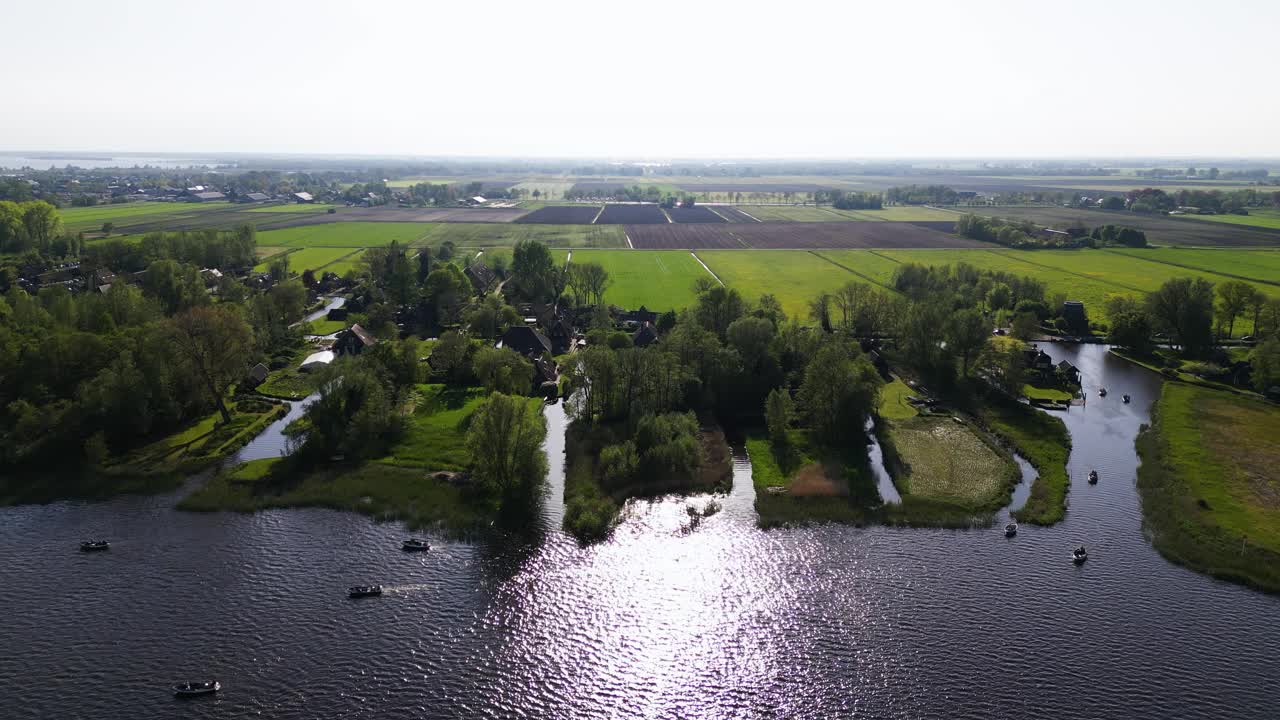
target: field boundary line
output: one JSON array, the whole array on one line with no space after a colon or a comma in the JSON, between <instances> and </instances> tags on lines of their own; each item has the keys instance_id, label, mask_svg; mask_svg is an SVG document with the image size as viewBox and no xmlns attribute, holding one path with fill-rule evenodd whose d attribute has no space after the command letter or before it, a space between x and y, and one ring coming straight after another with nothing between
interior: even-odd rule
<instances>
[{"instance_id":1,"label":"field boundary line","mask_svg":"<svg viewBox=\"0 0 1280 720\"><path fill-rule=\"evenodd\" d=\"M718 276L715 272L711 270L707 264L692 250L689 251L691 255L721 286L725 286L725 283Z\"/></svg>"},{"instance_id":2,"label":"field boundary line","mask_svg":"<svg viewBox=\"0 0 1280 720\"><path fill-rule=\"evenodd\" d=\"M317 270L322 270L325 268L347 259L351 257L364 252L367 248L363 248L359 249L356 249L344 255L340 256L316 269Z\"/></svg>"},{"instance_id":3,"label":"field boundary line","mask_svg":"<svg viewBox=\"0 0 1280 720\"><path fill-rule=\"evenodd\" d=\"M873 249L866 250L871 254L896 264L902 264L902 261L898 260L895 258L880 253Z\"/></svg>"},{"instance_id":4,"label":"field boundary line","mask_svg":"<svg viewBox=\"0 0 1280 720\"><path fill-rule=\"evenodd\" d=\"M730 230L728 233L731 236L736 240L746 249L753 249L753 247L734 232Z\"/></svg>"},{"instance_id":5,"label":"field boundary line","mask_svg":"<svg viewBox=\"0 0 1280 720\"><path fill-rule=\"evenodd\" d=\"M628 234L624 233L624 237L626 241L627 245L629 249L634 250L635 248Z\"/></svg>"},{"instance_id":6,"label":"field boundary line","mask_svg":"<svg viewBox=\"0 0 1280 720\"><path fill-rule=\"evenodd\" d=\"M1273 286L1280 286L1280 282L1240 275L1183 264L1171 261L1144 257L1138 254L1132 254L1111 249L1104 249L1103 252L1122 257L1137 259L1148 262L1172 266L1218 276Z\"/></svg>"},{"instance_id":7,"label":"field boundary line","mask_svg":"<svg viewBox=\"0 0 1280 720\"><path fill-rule=\"evenodd\" d=\"M605 204L602 204L590 224L594 225L602 214L605 208Z\"/></svg>"},{"instance_id":8,"label":"field boundary line","mask_svg":"<svg viewBox=\"0 0 1280 720\"><path fill-rule=\"evenodd\" d=\"M763 222L752 215L741 209L735 206L735 209L750 218L754 221L758 223Z\"/></svg>"},{"instance_id":9,"label":"field boundary line","mask_svg":"<svg viewBox=\"0 0 1280 720\"><path fill-rule=\"evenodd\" d=\"M1106 284L1125 289L1134 292L1144 294L1148 292L1144 290L1114 281L1091 276L1059 267L1042 263L1035 262L1018 257L1011 256L1001 251L989 249L984 251L998 256L1009 258L1022 263L1045 269L1050 269L1095 282Z\"/></svg>"},{"instance_id":10,"label":"field boundary line","mask_svg":"<svg viewBox=\"0 0 1280 720\"><path fill-rule=\"evenodd\" d=\"M899 294L897 290L855 270L841 263L820 254L814 250L808 250L807 252L852 274L866 281L871 284L885 289L896 294Z\"/></svg>"},{"instance_id":11,"label":"field boundary line","mask_svg":"<svg viewBox=\"0 0 1280 720\"><path fill-rule=\"evenodd\" d=\"M666 209L659 206L659 209L667 220L668 224L674 224L674 221L669 214Z\"/></svg>"},{"instance_id":12,"label":"field boundary line","mask_svg":"<svg viewBox=\"0 0 1280 720\"><path fill-rule=\"evenodd\" d=\"M716 211L714 207L707 205L703 206L719 217L727 223L732 223L728 218Z\"/></svg>"}]
</instances>

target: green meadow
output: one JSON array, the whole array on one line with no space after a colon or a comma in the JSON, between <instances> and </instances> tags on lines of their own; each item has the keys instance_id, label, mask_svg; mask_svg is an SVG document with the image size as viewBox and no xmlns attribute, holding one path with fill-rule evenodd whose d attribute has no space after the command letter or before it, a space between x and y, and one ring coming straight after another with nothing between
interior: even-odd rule
<instances>
[{"instance_id":1,"label":"green meadow","mask_svg":"<svg viewBox=\"0 0 1280 720\"><path fill-rule=\"evenodd\" d=\"M349 255L357 254L362 251L347 248L307 247L288 253L289 266L291 271L299 274L306 270L318 270ZM267 270L271 262L275 260L274 256L260 263L254 269L259 272Z\"/></svg>"},{"instance_id":2,"label":"green meadow","mask_svg":"<svg viewBox=\"0 0 1280 720\"><path fill-rule=\"evenodd\" d=\"M99 230L104 222L111 222L117 224L134 220L156 221L182 218L213 210L224 210L232 207L231 203L222 202L210 203L186 203L137 202L120 204L63 208L58 211L68 232L93 231Z\"/></svg>"},{"instance_id":3,"label":"green meadow","mask_svg":"<svg viewBox=\"0 0 1280 720\"><path fill-rule=\"evenodd\" d=\"M259 245L301 247L339 247L354 248L384 246L395 240L404 245L418 244L428 231L431 224L423 223L376 222L337 222L323 224L307 225L276 230L260 231L257 235Z\"/></svg>"},{"instance_id":4,"label":"green meadow","mask_svg":"<svg viewBox=\"0 0 1280 720\"><path fill-rule=\"evenodd\" d=\"M626 246L623 225L554 225L507 223L430 223L426 227L419 243L434 247L451 240L456 246L465 248L510 247L523 240L536 240L554 248L621 248Z\"/></svg>"},{"instance_id":5,"label":"green meadow","mask_svg":"<svg viewBox=\"0 0 1280 720\"><path fill-rule=\"evenodd\" d=\"M1219 223L1275 229L1280 229L1280 210L1258 209L1250 209L1250 215L1237 215L1233 214L1219 215L1205 215L1185 216L1187 220Z\"/></svg>"},{"instance_id":6,"label":"green meadow","mask_svg":"<svg viewBox=\"0 0 1280 720\"><path fill-rule=\"evenodd\" d=\"M604 296L605 302L627 308L637 308L641 305L660 311L684 309L696 301L692 286L698 277L711 277L688 251L574 250L570 262L588 262L599 263L608 271L611 283ZM557 252L557 259L563 261L569 252Z\"/></svg>"}]
</instances>

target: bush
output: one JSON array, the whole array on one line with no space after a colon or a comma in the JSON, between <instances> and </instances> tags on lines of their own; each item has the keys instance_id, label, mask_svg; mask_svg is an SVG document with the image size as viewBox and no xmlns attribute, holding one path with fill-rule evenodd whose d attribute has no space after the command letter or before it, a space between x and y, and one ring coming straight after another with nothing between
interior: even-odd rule
<instances>
[{"instance_id":1,"label":"bush","mask_svg":"<svg viewBox=\"0 0 1280 720\"><path fill-rule=\"evenodd\" d=\"M619 487L629 484L636 475L639 464L639 457L634 443L628 440L622 443L608 446L603 449L599 456L599 466L603 484L610 487Z\"/></svg>"}]
</instances>

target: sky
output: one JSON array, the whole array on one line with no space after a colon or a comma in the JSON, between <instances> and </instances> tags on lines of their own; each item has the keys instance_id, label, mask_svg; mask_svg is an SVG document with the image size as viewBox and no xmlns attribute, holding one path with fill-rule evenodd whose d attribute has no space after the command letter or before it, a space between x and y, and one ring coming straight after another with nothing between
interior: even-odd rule
<instances>
[{"instance_id":1,"label":"sky","mask_svg":"<svg viewBox=\"0 0 1280 720\"><path fill-rule=\"evenodd\" d=\"M1280 95L1275 90L1280 1L1220 0L1211 4L1164 0L931 2L667 2L629 3L544 0L461 2L384 0L376 3L259 0L188 3L167 0L6 2L0 151L232 152L664 159L731 157L763 158L1280 156Z\"/></svg>"}]
</instances>

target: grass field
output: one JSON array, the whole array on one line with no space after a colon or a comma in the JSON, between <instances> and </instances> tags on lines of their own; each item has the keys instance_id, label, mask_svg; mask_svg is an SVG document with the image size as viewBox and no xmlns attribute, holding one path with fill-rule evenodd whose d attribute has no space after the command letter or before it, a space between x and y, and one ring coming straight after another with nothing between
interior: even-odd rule
<instances>
[{"instance_id":1,"label":"grass field","mask_svg":"<svg viewBox=\"0 0 1280 720\"><path fill-rule=\"evenodd\" d=\"M266 246L260 245L255 248L256 258L263 259L294 249L281 246Z\"/></svg>"},{"instance_id":2,"label":"grass field","mask_svg":"<svg viewBox=\"0 0 1280 720\"><path fill-rule=\"evenodd\" d=\"M276 230L262 231L257 234L259 244L273 246L310 247L340 247L351 248L385 246L395 240L405 245L418 243L429 231L432 224L423 223L371 222L340 222L336 223L308 225Z\"/></svg>"},{"instance_id":3,"label":"grass field","mask_svg":"<svg viewBox=\"0 0 1280 720\"><path fill-rule=\"evenodd\" d=\"M466 469L470 462L470 456L465 446L466 422L487 395L481 388L461 388L435 384L418 385L413 412L409 418L405 435L380 462L402 466L413 466L425 468L430 471Z\"/></svg>"},{"instance_id":4,"label":"grass field","mask_svg":"<svg viewBox=\"0 0 1280 720\"><path fill-rule=\"evenodd\" d=\"M326 213L329 208L337 206L322 204L286 204L261 207L256 207L246 210L246 212L259 213Z\"/></svg>"},{"instance_id":5,"label":"grass field","mask_svg":"<svg viewBox=\"0 0 1280 720\"><path fill-rule=\"evenodd\" d=\"M324 272L331 272L341 277L345 275L348 271L356 269L359 264L364 253L363 249L351 255L348 255L322 268Z\"/></svg>"},{"instance_id":6,"label":"grass field","mask_svg":"<svg viewBox=\"0 0 1280 720\"><path fill-rule=\"evenodd\" d=\"M883 418L891 420L904 420L917 416L917 410L906 401L906 397L914 394L911 388L899 379L896 378L882 388L879 415Z\"/></svg>"},{"instance_id":7,"label":"grass field","mask_svg":"<svg viewBox=\"0 0 1280 720\"><path fill-rule=\"evenodd\" d=\"M540 192L539 200L563 200L564 194L570 190L574 183L570 182L543 180L531 180L519 183L515 187L528 192L530 199L535 190Z\"/></svg>"},{"instance_id":8,"label":"grass field","mask_svg":"<svg viewBox=\"0 0 1280 720\"><path fill-rule=\"evenodd\" d=\"M769 293L776 296L789 316L808 323L808 304L819 292L834 290L852 281L859 280L858 276L810 252L790 250L713 250L699 251L698 255L726 285L737 289L750 301L756 301L761 294Z\"/></svg>"},{"instance_id":9,"label":"grass field","mask_svg":"<svg viewBox=\"0 0 1280 720\"><path fill-rule=\"evenodd\" d=\"M1221 215L1206 215L1184 216L1189 220L1210 222L1257 227L1276 229L1280 229L1280 210L1262 209L1251 209L1249 215L1237 215L1233 214Z\"/></svg>"},{"instance_id":10,"label":"grass field","mask_svg":"<svg viewBox=\"0 0 1280 720\"><path fill-rule=\"evenodd\" d=\"M1280 284L1280 250L1230 250L1183 248L1149 248L1145 249L1115 249L1110 252L1151 262L1156 262L1254 280L1265 284Z\"/></svg>"},{"instance_id":11,"label":"grass field","mask_svg":"<svg viewBox=\"0 0 1280 720\"><path fill-rule=\"evenodd\" d=\"M1137 478L1146 524L1153 532L1153 545L1169 558L1203 572L1280 592L1280 497L1277 493L1276 467L1280 464L1280 449L1273 440L1280 435L1280 413L1274 405L1228 393L1176 383L1165 383L1152 426L1136 442L1143 461Z\"/></svg>"},{"instance_id":12,"label":"grass field","mask_svg":"<svg viewBox=\"0 0 1280 720\"><path fill-rule=\"evenodd\" d=\"M521 240L537 240L553 248L621 248L626 246L623 226L585 225L552 225L505 223L431 223L425 229L419 243L435 247L447 240L462 248L511 247Z\"/></svg>"},{"instance_id":13,"label":"grass field","mask_svg":"<svg viewBox=\"0 0 1280 720\"><path fill-rule=\"evenodd\" d=\"M894 421L890 430L902 470L895 474L895 482L902 494L949 503L976 510L994 510L1002 504L1019 475L1017 468L1010 458L1001 455L967 426L957 423L950 417L919 417Z\"/></svg>"},{"instance_id":14,"label":"grass field","mask_svg":"<svg viewBox=\"0 0 1280 720\"><path fill-rule=\"evenodd\" d=\"M698 277L710 277L705 269L686 251L574 250L572 254L572 262L591 262L601 264L609 273L611 284L604 296L605 302L627 308L637 308L642 304L651 310L663 311L688 307L694 303L695 296L691 286ZM560 262L566 258L567 252L560 252L555 254Z\"/></svg>"},{"instance_id":15,"label":"grass field","mask_svg":"<svg viewBox=\"0 0 1280 720\"><path fill-rule=\"evenodd\" d=\"M128 220L161 220L188 216L211 210L224 210L234 207L231 203L222 202L212 203L181 203L138 202L121 204L63 208L58 211L68 232L90 231L99 230L104 222L122 223Z\"/></svg>"},{"instance_id":16,"label":"grass field","mask_svg":"<svg viewBox=\"0 0 1280 720\"><path fill-rule=\"evenodd\" d=\"M335 248L329 247L307 247L291 252L287 255L291 272L299 274L308 269L317 270L346 256L360 251L342 247ZM253 269L259 272L266 271L273 259L266 259Z\"/></svg>"}]
</instances>

